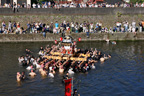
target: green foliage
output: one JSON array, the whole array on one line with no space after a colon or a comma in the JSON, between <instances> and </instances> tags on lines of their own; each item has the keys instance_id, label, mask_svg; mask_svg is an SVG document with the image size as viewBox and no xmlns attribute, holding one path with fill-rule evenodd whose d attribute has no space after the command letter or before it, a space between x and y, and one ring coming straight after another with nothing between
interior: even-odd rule
<instances>
[{"instance_id":1,"label":"green foliage","mask_svg":"<svg viewBox=\"0 0 144 96\"><path fill-rule=\"evenodd\" d=\"M142 18L142 14L138 14L138 17L141 18Z\"/></svg>"},{"instance_id":2,"label":"green foliage","mask_svg":"<svg viewBox=\"0 0 144 96\"><path fill-rule=\"evenodd\" d=\"M31 0L32 5L33 3L37 3L38 0Z\"/></svg>"},{"instance_id":3,"label":"green foliage","mask_svg":"<svg viewBox=\"0 0 144 96\"><path fill-rule=\"evenodd\" d=\"M121 17L122 13L118 12L117 11L117 16L120 17Z\"/></svg>"},{"instance_id":4,"label":"green foliage","mask_svg":"<svg viewBox=\"0 0 144 96\"><path fill-rule=\"evenodd\" d=\"M32 0L32 4L35 3L39 3L43 2L54 1L52 0Z\"/></svg>"},{"instance_id":5,"label":"green foliage","mask_svg":"<svg viewBox=\"0 0 144 96\"><path fill-rule=\"evenodd\" d=\"M136 2L141 3L143 3L144 1L144 0L130 0L130 2L135 4Z\"/></svg>"},{"instance_id":6,"label":"green foliage","mask_svg":"<svg viewBox=\"0 0 144 96\"><path fill-rule=\"evenodd\" d=\"M38 0L38 2L43 2L48 1L50 0Z\"/></svg>"},{"instance_id":7,"label":"green foliage","mask_svg":"<svg viewBox=\"0 0 144 96\"><path fill-rule=\"evenodd\" d=\"M39 3L44 2L52 1L54 0L38 0Z\"/></svg>"}]
</instances>

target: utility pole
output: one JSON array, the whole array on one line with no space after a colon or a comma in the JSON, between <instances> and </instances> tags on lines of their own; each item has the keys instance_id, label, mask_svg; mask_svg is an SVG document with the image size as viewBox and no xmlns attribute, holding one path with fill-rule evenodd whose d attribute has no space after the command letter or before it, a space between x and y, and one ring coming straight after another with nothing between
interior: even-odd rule
<instances>
[{"instance_id":1,"label":"utility pole","mask_svg":"<svg viewBox=\"0 0 144 96\"><path fill-rule=\"evenodd\" d=\"M13 4L13 0L11 0L10 3L12 6Z\"/></svg>"},{"instance_id":2,"label":"utility pole","mask_svg":"<svg viewBox=\"0 0 144 96\"><path fill-rule=\"evenodd\" d=\"M13 0L13 4L15 2L17 6L17 0Z\"/></svg>"},{"instance_id":3,"label":"utility pole","mask_svg":"<svg viewBox=\"0 0 144 96\"><path fill-rule=\"evenodd\" d=\"M31 0L27 0L27 6L30 5L31 7Z\"/></svg>"}]
</instances>

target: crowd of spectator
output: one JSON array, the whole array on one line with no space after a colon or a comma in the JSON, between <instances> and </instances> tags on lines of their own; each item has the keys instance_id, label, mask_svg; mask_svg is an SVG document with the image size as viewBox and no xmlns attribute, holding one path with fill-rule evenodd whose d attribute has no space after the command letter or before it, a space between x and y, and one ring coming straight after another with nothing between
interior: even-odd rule
<instances>
[{"instance_id":1,"label":"crowd of spectator","mask_svg":"<svg viewBox=\"0 0 144 96\"><path fill-rule=\"evenodd\" d=\"M121 7L125 8L126 7L144 7L144 3L135 3L137 4L128 3L122 2L124 3L119 3L119 2L114 4L102 3L98 3L100 4L93 2L89 2L83 3L85 2L77 3L72 2L68 3L60 4L58 3L44 2L40 4L39 3L35 4L37 3L33 3L32 5L27 5L26 3L20 4L22 5L18 4L16 5L18 9L19 8L84 8L91 7L89 8L93 7L92 8L104 7L108 8ZM6 3L3 5L0 4L0 8L13 8L13 4L8 4Z\"/></svg>"},{"instance_id":2,"label":"crowd of spectator","mask_svg":"<svg viewBox=\"0 0 144 96\"><path fill-rule=\"evenodd\" d=\"M38 22L31 22L33 23L28 22L27 24L27 28L22 27L19 22L13 22L9 21L7 25L3 20L1 27L0 28L0 33L3 34L18 34L35 33L64 33L68 31L74 33L98 33L98 32L102 33L106 32L106 33L123 32L140 32L144 31L144 22L142 21L139 22L139 24L135 24L137 23L134 21L130 23L126 21L122 22L116 22L115 26L111 27L107 28L109 27L102 26L104 25L100 22L95 23L91 22L90 23L85 21L81 23L75 22L69 22L64 21L60 23L57 22L57 21L54 23L52 22L49 24Z\"/></svg>"}]
</instances>

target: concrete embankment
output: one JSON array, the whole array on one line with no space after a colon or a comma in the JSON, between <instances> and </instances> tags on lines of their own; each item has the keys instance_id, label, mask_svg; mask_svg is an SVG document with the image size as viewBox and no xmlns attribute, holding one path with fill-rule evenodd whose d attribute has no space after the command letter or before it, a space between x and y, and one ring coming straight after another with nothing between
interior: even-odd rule
<instances>
[{"instance_id":1,"label":"concrete embankment","mask_svg":"<svg viewBox=\"0 0 144 96\"><path fill-rule=\"evenodd\" d=\"M128 15L140 14L144 14L144 12L143 8L133 7L131 8L62 8L59 10L54 9L56 8L33 8L29 10L28 10L25 8L20 8L18 9L19 11L15 13L13 12L11 8L0 8L0 15L14 15L18 14L17 15L29 14L33 15L31 14L35 15L35 14L39 15L43 14L44 16L44 14L49 15L60 15L58 14L65 15L108 15L112 14L110 15L115 15L119 13L122 14L126 15L130 14Z\"/></svg>"},{"instance_id":2,"label":"concrete embankment","mask_svg":"<svg viewBox=\"0 0 144 96\"><path fill-rule=\"evenodd\" d=\"M82 39L82 41L102 41L108 38L110 40L134 40L132 41L139 40L144 40L144 33L136 33L138 34L130 33L113 33L115 34L109 33L94 33L90 34L89 38L87 38L85 33L74 34L74 33L70 35L77 41L80 36ZM38 42L51 41L58 40L59 42L59 38L63 35L59 34L52 34L48 33L47 32L46 37L47 38L43 37L43 34L0 34L0 42Z\"/></svg>"}]
</instances>

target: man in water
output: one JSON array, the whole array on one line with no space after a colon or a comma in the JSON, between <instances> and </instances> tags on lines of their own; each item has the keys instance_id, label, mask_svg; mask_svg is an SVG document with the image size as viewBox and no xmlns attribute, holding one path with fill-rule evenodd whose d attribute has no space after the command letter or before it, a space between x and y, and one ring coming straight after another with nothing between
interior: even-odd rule
<instances>
[{"instance_id":1,"label":"man in water","mask_svg":"<svg viewBox=\"0 0 144 96\"><path fill-rule=\"evenodd\" d=\"M34 73L32 69L31 72L30 71L29 76L33 77L37 75L36 74L35 71Z\"/></svg>"},{"instance_id":2,"label":"man in water","mask_svg":"<svg viewBox=\"0 0 144 96\"><path fill-rule=\"evenodd\" d=\"M69 79L69 74L68 71L64 77L64 79Z\"/></svg>"},{"instance_id":3,"label":"man in water","mask_svg":"<svg viewBox=\"0 0 144 96\"><path fill-rule=\"evenodd\" d=\"M21 80L21 76L20 72L17 72L17 76L16 77L18 82L22 81Z\"/></svg>"},{"instance_id":4,"label":"man in water","mask_svg":"<svg viewBox=\"0 0 144 96\"><path fill-rule=\"evenodd\" d=\"M50 77L54 78L53 71L51 70L49 74L49 78Z\"/></svg>"},{"instance_id":5,"label":"man in water","mask_svg":"<svg viewBox=\"0 0 144 96\"><path fill-rule=\"evenodd\" d=\"M74 89L74 91L73 96L80 96L80 94L78 94L77 89Z\"/></svg>"},{"instance_id":6,"label":"man in water","mask_svg":"<svg viewBox=\"0 0 144 96\"><path fill-rule=\"evenodd\" d=\"M42 72L41 70L41 75L43 76L47 76L47 71L43 68Z\"/></svg>"},{"instance_id":7,"label":"man in water","mask_svg":"<svg viewBox=\"0 0 144 96\"><path fill-rule=\"evenodd\" d=\"M26 78L25 73L23 70L21 77L21 80L24 80Z\"/></svg>"},{"instance_id":8,"label":"man in water","mask_svg":"<svg viewBox=\"0 0 144 96\"><path fill-rule=\"evenodd\" d=\"M32 52L28 49L26 49L25 53L26 51L26 54L30 55Z\"/></svg>"}]
</instances>

